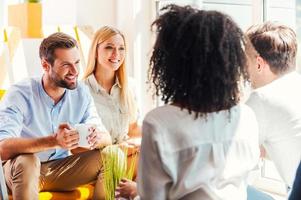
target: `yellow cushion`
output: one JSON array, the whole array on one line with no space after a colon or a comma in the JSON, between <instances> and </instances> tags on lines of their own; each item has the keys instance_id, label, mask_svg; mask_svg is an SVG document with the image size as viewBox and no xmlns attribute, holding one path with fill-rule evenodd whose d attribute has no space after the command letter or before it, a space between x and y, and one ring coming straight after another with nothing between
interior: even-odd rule
<instances>
[{"instance_id":1,"label":"yellow cushion","mask_svg":"<svg viewBox=\"0 0 301 200\"><path fill-rule=\"evenodd\" d=\"M4 95L6 91L1 89L0 90L0 101Z\"/></svg>"},{"instance_id":2,"label":"yellow cushion","mask_svg":"<svg viewBox=\"0 0 301 200\"><path fill-rule=\"evenodd\" d=\"M76 190L68 192L40 192L39 195L39 200L85 200L92 199L93 192L95 187L89 184L88 184L78 187ZM12 198L10 195L10 200L12 200Z\"/></svg>"}]
</instances>

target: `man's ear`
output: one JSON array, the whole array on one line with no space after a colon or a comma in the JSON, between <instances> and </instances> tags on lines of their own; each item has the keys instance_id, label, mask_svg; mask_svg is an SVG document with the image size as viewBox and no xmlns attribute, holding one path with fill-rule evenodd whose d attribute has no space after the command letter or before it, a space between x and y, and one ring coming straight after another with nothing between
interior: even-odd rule
<instances>
[{"instance_id":1,"label":"man's ear","mask_svg":"<svg viewBox=\"0 0 301 200\"><path fill-rule=\"evenodd\" d=\"M261 72L265 69L266 65L266 63L264 59L260 56L257 56L256 59L257 65L256 66L257 72Z\"/></svg>"},{"instance_id":2,"label":"man's ear","mask_svg":"<svg viewBox=\"0 0 301 200\"><path fill-rule=\"evenodd\" d=\"M50 70L51 66L49 62L44 58L41 59L41 64L44 70L44 71L48 72Z\"/></svg>"}]
</instances>

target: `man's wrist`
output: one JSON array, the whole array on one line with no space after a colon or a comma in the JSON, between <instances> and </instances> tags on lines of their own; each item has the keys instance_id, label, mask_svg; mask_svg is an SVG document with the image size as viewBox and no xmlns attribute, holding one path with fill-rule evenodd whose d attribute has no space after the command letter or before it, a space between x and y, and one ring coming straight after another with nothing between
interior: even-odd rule
<instances>
[{"instance_id":1,"label":"man's wrist","mask_svg":"<svg viewBox=\"0 0 301 200\"><path fill-rule=\"evenodd\" d=\"M57 133L53 133L55 134L50 135L48 139L50 147L58 147L59 146L57 140Z\"/></svg>"}]
</instances>

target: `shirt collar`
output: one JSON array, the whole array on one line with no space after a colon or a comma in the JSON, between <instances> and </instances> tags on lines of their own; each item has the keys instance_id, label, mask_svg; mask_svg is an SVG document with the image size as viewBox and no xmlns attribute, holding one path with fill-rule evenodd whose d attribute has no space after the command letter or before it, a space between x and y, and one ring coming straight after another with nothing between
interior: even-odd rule
<instances>
[{"instance_id":1,"label":"shirt collar","mask_svg":"<svg viewBox=\"0 0 301 200\"><path fill-rule=\"evenodd\" d=\"M38 84L39 90L39 94L40 92L41 97L46 104L50 107L54 107L53 106L57 105L61 105L62 102L66 95L66 94L68 91L66 88L62 98L60 100L57 104L55 104L54 100L47 94L43 86L43 78L41 78Z\"/></svg>"},{"instance_id":2,"label":"shirt collar","mask_svg":"<svg viewBox=\"0 0 301 200\"><path fill-rule=\"evenodd\" d=\"M115 81L115 85L114 83L113 88L116 84L119 88L122 88L120 82L119 83L119 79L116 75Z\"/></svg>"},{"instance_id":3,"label":"shirt collar","mask_svg":"<svg viewBox=\"0 0 301 200\"><path fill-rule=\"evenodd\" d=\"M104 90L98 83L93 73L92 74L88 76L87 81L90 86L91 86L92 90L96 93L101 91Z\"/></svg>"},{"instance_id":4,"label":"shirt collar","mask_svg":"<svg viewBox=\"0 0 301 200\"><path fill-rule=\"evenodd\" d=\"M97 93L98 92L105 92L105 90L97 81L94 74L92 72L92 74L88 76L87 80L93 91ZM117 86L120 88L121 88L121 85L117 76L116 76L114 85L111 87L113 88Z\"/></svg>"}]
</instances>

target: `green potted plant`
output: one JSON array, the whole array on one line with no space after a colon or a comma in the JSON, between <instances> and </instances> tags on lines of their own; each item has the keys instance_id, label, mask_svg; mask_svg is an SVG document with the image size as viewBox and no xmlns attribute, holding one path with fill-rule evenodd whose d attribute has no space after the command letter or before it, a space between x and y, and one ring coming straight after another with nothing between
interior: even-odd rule
<instances>
[{"instance_id":1,"label":"green potted plant","mask_svg":"<svg viewBox=\"0 0 301 200\"><path fill-rule=\"evenodd\" d=\"M118 184L122 178L126 178L130 180L134 179L133 178L135 167L137 157L133 159L131 163L127 164L127 149L122 150L118 145L110 145L112 146L108 146L103 150L101 151L102 161L104 169L103 177L104 183L105 199L108 200L114 200L115 198L115 190Z\"/></svg>"},{"instance_id":2,"label":"green potted plant","mask_svg":"<svg viewBox=\"0 0 301 200\"><path fill-rule=\"evenodd\" d=\"M28 3L39 3L41 1L39 0L27 0Z\"/></svg>"}]
</instances>

